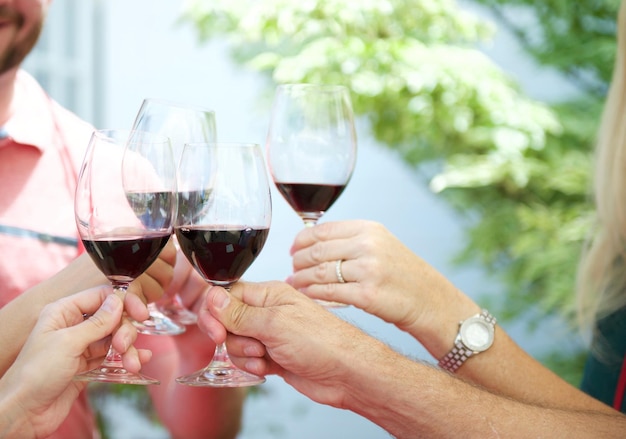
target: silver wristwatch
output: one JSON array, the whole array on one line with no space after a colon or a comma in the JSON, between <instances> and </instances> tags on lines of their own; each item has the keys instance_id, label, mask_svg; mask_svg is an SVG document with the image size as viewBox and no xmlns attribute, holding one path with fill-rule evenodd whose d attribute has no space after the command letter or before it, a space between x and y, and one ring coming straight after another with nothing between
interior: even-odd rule
<instances>
[{"instance_id":1,"label":"silver wristwatch","mask_svg":"<svg viewBox=\"0 0 626 439\"><path fill-rule=\"evenodd\" d=\"M461 365L470 357L486 350L493 344L496 320L485 308L481 313L473 316L464 321L460 322L458 334L455 339L453 348L442 358L438 362L439 367L452 372L456 372Z\"/></svg>"}]
</instances>

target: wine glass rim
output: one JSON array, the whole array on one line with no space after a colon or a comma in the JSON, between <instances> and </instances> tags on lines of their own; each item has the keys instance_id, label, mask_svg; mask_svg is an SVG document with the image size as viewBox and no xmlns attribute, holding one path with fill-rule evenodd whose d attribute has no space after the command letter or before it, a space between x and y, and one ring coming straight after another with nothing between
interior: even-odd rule
<instances>
[{"instance_id":1,"label":"wine glass rim","mask_svg":"<svg viewBox=\"0 0 626 439\"><path fill-rule=\"evenodd\" d=\"M185 146L189 146L193 147L198 146L218 148L232 148L236 147L247 148L251 148L260 147L260 143L250 142L223 141L219 141L215 142L189 142L185 143Z\"/></svg>"},{"instance_id":2,"label":"wine glass rim","mask_svg":"<svg viewBox=\"0 0 626 439\"><path fill-rule=\"evenodd\" d=\"M348 90L347 86L339 84L328 84L306 83L285 83L283 84L279 84L276 88L283 89L305 89L309 88L314 89L318 89L323 92L347 91Z\"/></svg>"},{"instance_id":3,"label":"wine glass rim","mask_svg":"<svg viewBox=\"0 0 626 439\"><path fill-rule=\"evenodd\" d=\"M133 135L140 135L142 139L155 143L170 143L170 138L167 136L162 134L143 130L127 129L106 128L104 129L100 129L94 130L93 135L104 140L114 141L121 138L127 139L134 138Z\"/></svg>"},{"instance_id":4,"label":"wine glass rim","mask_svg":"<svg viewBox=\"0 0 626 439\"><path fill-rule=\"evenodd\" d=\"M143 99L142 103L142 107L147 103L155 103L173 107L182 109L191 110L207 113L209 113L215 116L215 111L203 106L194 104L190 104L163 98L149 97Z\"/></svg>"}]
</instances>

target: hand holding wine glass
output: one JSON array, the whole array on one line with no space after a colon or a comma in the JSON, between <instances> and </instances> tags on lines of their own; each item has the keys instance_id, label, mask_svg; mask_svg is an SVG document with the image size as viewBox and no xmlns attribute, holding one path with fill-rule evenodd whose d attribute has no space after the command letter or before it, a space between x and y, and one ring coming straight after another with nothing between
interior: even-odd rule
<instances>
[{"instance_id":1,"label":"hand holding wine glass","mask_svg":"<svg viewBox=\"0 0 626 439\"><path fill-rule=\"evenodd\" d=\"M208 283L228 288L239 280L260 253L268 236L271 219L271 199L268 179L260 145L237 143L200 144L194 143L185 146L179 167L179 184L178 211L175 230L182 251L195 268ZM208 366L189 375L177 378L177 382L193 386L230 387L248 386L262 383L266 379L248 373L235 367L229 359L225 344L221 344L216 346L213 359Z\"/></svg>"},{"instance_id":2,"label":"hand holding wine glass","mask_svg":"<svg viewBox=\"0 0 626 439\"><path fill-rule=\"evenodd\" d=\"M80 171L75 198L75 212L77 227L82 241L88 254L111 283L115 291L123 300L130 283L144 272L157 258L172 234L176 202L176 172L168 137L137 131L113 130L100 130L93 133ZM112 348L100 367L79 375L75 379L132 384L158 384L158 381L139 374L133 374L124 369L118 353Z\"/></svg>"},{"instance_id":3,"label":"hand holding wine glass","mask_svg":"<svg viewBox=\"0 0 626 439\"><path fill-rule=\"evenodd\" d=\"M166 135L171 142L175 162L178 166L184 144L192 142L216 142L216 124L214 111L205 108L154 98L144 99L133 124L133 129ZM134 322L137 329L143 334L172 335L179 334L185 330L185 325L192 325L196 323L198 316L184 305L181 297L176 291L165 296L157 303L149 303L150 318L143 322ZM175 236L174 243L178 246Z\"/></svg>"},{"instance_id":4,"label":"hand holding wine glass","mask_svg":"<svg viewBox=\"0 0 626 439\"><path fill-rule=\"evenodd\" d=\"M266 143L268 162L273 180L278 190L303 221L306 227L315 225L318 221L340 196L351 178L356 162L357 142L352 107L348 88L339 85L285 84L277 87L272 108L271 118ZM339 283L344 281L341 272L341 261L337 261L337 274ZM327 307L337 307L346 305L319 300Z\"/></svg>"}]
</instances>

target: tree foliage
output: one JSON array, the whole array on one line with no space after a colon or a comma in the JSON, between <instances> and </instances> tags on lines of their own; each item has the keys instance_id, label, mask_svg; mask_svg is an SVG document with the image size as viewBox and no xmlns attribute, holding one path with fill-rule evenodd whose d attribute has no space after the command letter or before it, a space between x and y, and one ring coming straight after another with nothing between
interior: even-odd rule
<instances>
[{"instance_id":1,"label":"tree foliage","mask_svg":"<svg viewBox=\"0 0 626 439\"><path fill-rule=\"evenodd\" d=\"M540 2L532 2L528 0L473 0L486 6L498 17L499 21L516 35L528 54L537 60L540 64L553 67L563 73L566 79L575 84L579 89L600 99L604 97L611 77L616 47L616 18L620 0L590 0L575 3L567 0L548 0ZM519 20L519 11L532 12L528 20Z\"/></svg>"},{"instance_id":2,"label":"tree foliage","mask_svg":"<svg viewBox=\"0 0 626 439\"><path fill-rule=\"evenodd\" d=\"M494 38L495 24L461 9L453 0L364 0L353 2L338 0L212 0L189 0L182 20L195 26L202 41L227 38L235 60L262 73L275 83L304 82L344 84L351 89L355 112L368 119L372 137L396 152L426 178L431 189L441 195L467 220L467 243L457 260L461 262L479 262L504 282L502 315L513 318L539 306L543 313L571 317L574 302L573 287L580 249L588 231L592 206L589 195L593 141L604 96L611 73L615 51L615 22L619 0L572 2L564 0L475 0L487 7L516 35L530 55L539 62L559 71L581 91L572 102L542 103L527 97L516 82L479 50L480 44Z\"/></svg>"}]
</instances>

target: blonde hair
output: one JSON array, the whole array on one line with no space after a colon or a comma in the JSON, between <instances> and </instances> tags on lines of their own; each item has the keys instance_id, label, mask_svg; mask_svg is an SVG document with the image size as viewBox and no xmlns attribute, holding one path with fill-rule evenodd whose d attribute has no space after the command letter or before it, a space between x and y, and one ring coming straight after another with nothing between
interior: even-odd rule
<instances>
[{"instance_id":1,"label":"blonde hair","mask_svg":"<svg viewBox=\"0 0 626 439\"><path fill-rule=\"evenodd\" d=\"M626 48L626 1L622 1L618 16L617 51L611 84L607 96L597 137L595 156L594 197L596 208L595 228L583 252L579 266L576 285L577 293L578 318L581 329L589 335L595 328L596 322L626 305L626 76L625 52Z\"/></svg>"}]
</instances>

